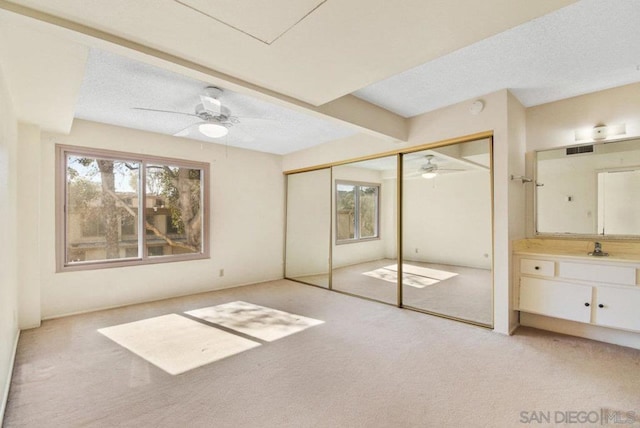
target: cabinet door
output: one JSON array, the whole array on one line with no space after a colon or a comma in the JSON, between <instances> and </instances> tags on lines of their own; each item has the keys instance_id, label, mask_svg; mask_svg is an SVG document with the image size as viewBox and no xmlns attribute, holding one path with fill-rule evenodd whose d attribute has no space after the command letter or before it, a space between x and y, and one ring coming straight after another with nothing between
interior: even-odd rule
<instances>
[{"instance_id":1,"label":"cabinet door","mask_svg":"<svg viewBox=\"0 0 640 428\"><path fill-rule=\"evenodd\" d=\"M601 325L611 327L640 331L640 290L635 288L631 289L627 289L611 287L596 287L596 297L594 301L596 305L595 312L595 323Z\"/></svg>"},{"instance_id":2,"label":"cabinet door","mask_svg":"<svg viewBox=\"0 0 640 428\"><path fill-rule=\"evenodd\" d=\"M592 286L588 286L534 278L525 277L521 277L519 310L559 318L588 323L591 317Z\"/></svg>"}]
</instances>

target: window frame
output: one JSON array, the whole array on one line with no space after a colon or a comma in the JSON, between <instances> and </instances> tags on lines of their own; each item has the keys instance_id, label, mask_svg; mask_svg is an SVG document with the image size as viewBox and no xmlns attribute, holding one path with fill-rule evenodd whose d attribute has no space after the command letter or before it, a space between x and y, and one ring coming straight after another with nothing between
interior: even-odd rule
<instances>
[{"instance_id":1,"label":"window frame","mask_svg":"<svg viewBox=\"0 0 640 428\"><path fill-rule=\"evenodd\" d=\"M88 147L56 144L55 149L55 224L56 246L56 272L62 272L98 269L197 260L210 258L209 237L210 230L209 219L210 206L209 198L210 164L206 162L200 162L188 160L108 150ZM67 214L66 210L67 202L67 159L69 155L140 162L141 166L139 185L139 198L143 208L146 201L146 164L165 164L171 166L197 169L201 170L200 187L202 206L202 239L200 252L161 256L149 257L146 244L147 235L144 227L145 215L144 209L139 212L136 228L138 232L137 236L140 254L135 258L87 261L68 264L66 255L67 247Z\"/></svg>"},{"instance_id":2,"label":"window frame","mask_svg":"<svg viewBox=\"0 0 640 428\"><path fill-rule=\"evenodd\" d=\"M334 187L334 193L335 239L335 245L339 245L362 242L372 241L381 239L380 225L381 191L381 183L375 183L365 182L346 180L335 180ZM338 239L338 199L339 195L338 188L339 185L347 185L355 187L354 204L354 215L355 219L354 230L354 238ZM375 187L377 190L377 194L375 210L375 236L360 238L360 187Z\"/></svg>"}]
</instances>

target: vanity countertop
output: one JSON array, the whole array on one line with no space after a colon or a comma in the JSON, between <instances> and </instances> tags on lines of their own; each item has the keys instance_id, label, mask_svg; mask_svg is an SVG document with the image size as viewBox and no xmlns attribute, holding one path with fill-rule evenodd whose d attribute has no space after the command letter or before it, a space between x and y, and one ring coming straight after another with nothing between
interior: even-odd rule
<instances>
[{"instance_id":1,"label":"vanity countertop","mask_svg":"<svg viewBox=\"0 0 640 428\"><path fill-rule=\"evenodd\" d=\"M602 241L602 250L610 254L609 256L591 256L587 254L593 250L594 241L578 240L541 239L524 239L513 242L513 250L515 254L545 257L551 256L555 257L577 259L594 262L605 263L640 263L640 242L622 241Z\"/></svg>"}]
</instances>

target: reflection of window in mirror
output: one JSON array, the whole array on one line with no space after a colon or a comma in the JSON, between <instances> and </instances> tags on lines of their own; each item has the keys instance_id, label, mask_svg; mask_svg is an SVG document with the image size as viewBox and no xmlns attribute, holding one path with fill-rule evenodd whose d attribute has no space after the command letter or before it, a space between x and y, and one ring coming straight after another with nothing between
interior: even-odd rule
<instances>
[{"instance_id":1,"label":"reflection of window in mirror","mask_svg":"<svg viewBox=\"0 0 640 428\"><path fill-rule=\"evenodd\" d=\"M376 238L379 236L379 194L380 184L369 184L355 183L336 181L336 221L337 243L343 243Z\"/></svg>"},{"instance_id":2,"label":"reflection of window in mirror","mask_svg":"<svg viewBox=\"0 0 640 428\"><path fill-rule=\"evenodd\" d=\"M618 141L561 148L536 152L536 180L538 184L535 189L536 207L536 230L538 234L595 235L640 235L640 224L636 224L640 213L640 208L636 202L640 187L640 180L636 171L640 169L640 139Z\"/></svg>"}]
</instances>

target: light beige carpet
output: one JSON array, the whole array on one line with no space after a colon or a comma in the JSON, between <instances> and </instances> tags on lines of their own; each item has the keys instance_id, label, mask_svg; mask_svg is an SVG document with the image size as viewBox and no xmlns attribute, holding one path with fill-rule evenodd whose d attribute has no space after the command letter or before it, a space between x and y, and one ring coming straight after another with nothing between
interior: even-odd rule
<instances>
[{"instance_id":1,"label":"light beige carpet","mask_svg":"<svg viewBox=\"0 0 640 428\"><path fill-rule=\"evenodd\" d=\"M5 427L222 427L245 428L296 427L332 428L341 427L491 427L553 426L521 423L522 412L595 411L602 409L640 414L640 351L526 328L519 329L511 338L481 328L344 295L315 287L282 280L46 321L38 328L21 332L5 419ZM170 314L177 314L239 300L324 321L326 323L174 376L170 375L98 333L98 329ZM435 289L436 285L415 292ZM565 424L577 427L587 424Z\"/></svg>"},{"instance_id":2,"label":"light beige carpet","mask_svg":"<svg viewBox=\"0 0 640 428\"><path fill-rule=\"evenodd\" d=\"M253 337L269 342L279 339L323 323L322 321L241 301L240 301L184 312L187 314L214 324L219 325L244 334Z\"/></svg>"},{"instance_id":3,"label":"light beige carpet","mask_svg":"<svg viewBox=\"0 0 640 428\"><path fill-rule=\"evenodd\" d=\"M176 375L247 350L259 346L260 343L211 327L176 314L169 314L161 316L99 329L100 333L127 349L170 374Z\"/></svg>"}]
</instances>

